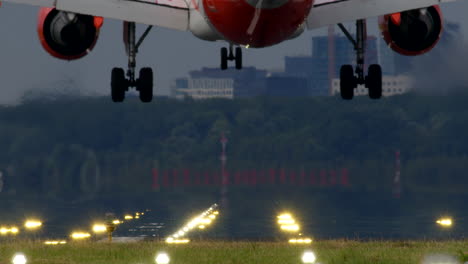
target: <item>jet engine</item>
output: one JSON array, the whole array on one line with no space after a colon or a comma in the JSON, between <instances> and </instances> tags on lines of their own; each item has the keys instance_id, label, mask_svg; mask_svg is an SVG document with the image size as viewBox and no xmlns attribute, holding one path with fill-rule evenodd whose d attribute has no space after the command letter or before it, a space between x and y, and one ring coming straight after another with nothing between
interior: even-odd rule
<instances>
[{"instance_id":1,"label":"jet engine","mask_svg":"<svg viewBox=\"0 0 468 264\"><path fill-rule=\"evenodd\" d=\"M428 52L433 49L439 40L443 29L442 22L442 14L439 6L432 6L427 8L413 10L391 14L379 17L379 25L384 39L391 49L403 55L412 56L420 55Z\"/></svg>"},{"instance_id":2,"label":"jet engine","mask_svg":"<svg viewBox=\"0 0 468 264\"><path fill-rule=\"evenodd\" d=\"M103 18L60 11L53 8L41 8L39 12L37 29L40 42L43 47L48 53L54 57L65 60L75 60L83 57L91 51L95 45L98 38L100 29L103 23Z\"/></svg>"}]
</instances>

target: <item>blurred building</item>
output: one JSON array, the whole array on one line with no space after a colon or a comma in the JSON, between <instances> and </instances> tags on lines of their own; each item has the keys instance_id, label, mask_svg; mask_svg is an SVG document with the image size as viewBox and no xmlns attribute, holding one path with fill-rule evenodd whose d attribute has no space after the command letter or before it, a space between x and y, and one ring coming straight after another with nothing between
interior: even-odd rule
<instances>
[{"instance_id":1,"label":"blurred building","mask_svg":"<svg viewBox=\"0 0 468 264\"><path fill-rule=\"evenodd\" d=\"M399 76L383 76L382 81L382 95L385 97L402 94L406 93L411 90L412 86L412 79L407 76L401 75ZM340 81L337 77L332 82L332 95L340 95ZM359 85L357 89L355 89L355 96L359 96L368 95L368 89L363 86L364 85Z\"/></svg>"},{"instance_id":2,"label":"blurred building","mask_svg":"<svg viewBox=\"0 0 468 264\"><path fill-rule=\"evenodd\" d=\"M321 96L330 94L330 76L338 76L341 66L347 64L354 65L356 56L353 46L345 36L333 35L334 49L331 53L329 50L329 42L330 40L328 36L321 36L312 38L311 56L287 56L285 59L285 75L302 77L306 79L308 83L308 94L311 96ZM367 44L366 61L366 65L374 64L378 62L376 37L369 35ZM329 67L334 71L329 74ZM328 67L331 62L332 66Z\"/></svg>"}]
</instances>

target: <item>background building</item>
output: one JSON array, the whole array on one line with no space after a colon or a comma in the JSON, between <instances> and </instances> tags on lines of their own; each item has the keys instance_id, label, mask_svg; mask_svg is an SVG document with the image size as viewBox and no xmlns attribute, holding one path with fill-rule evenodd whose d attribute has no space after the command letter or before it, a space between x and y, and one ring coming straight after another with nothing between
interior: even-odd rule
<instances>
[{"instance_id":1,"label":"background building","mask_svg":"<svg viewBox=\"0 0 468 264\"><path fill-rule=\"evenodd\" d=\"M382 95L385 97L402 94L407 92L411 90L412 86L412 79L408 76L401 75L399 76L383 76L382 81ZM332 95L340 95L340 80L336 77L332 82ZM359 96L368 95L368 89L363 86L364 85L359 85L357 89L355 89L355 96Z\"/></svg>"}]
</instances>

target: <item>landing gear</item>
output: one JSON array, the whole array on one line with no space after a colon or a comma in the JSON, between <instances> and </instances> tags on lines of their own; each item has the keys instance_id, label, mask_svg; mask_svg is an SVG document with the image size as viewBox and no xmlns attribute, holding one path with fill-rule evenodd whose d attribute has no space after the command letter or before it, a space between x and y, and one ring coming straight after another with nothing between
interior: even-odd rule
<instances>
[{"instance_id":1,"label":"landing gear","mask_svg":"<svg viewBox=\"0 0 468 264\"><path fill-rule=\"evenodd\" d=\"M368 69L368 75L364 76L365 53L367 32L366 31L366 24L365 20L356 20L356 41L353 37L342 24L337 24L346 36L352 43L356 52L356 62L355 75L353 72L353 67L350 65L342 65L340 72L340 89L341 97L346 100L351 100L354 95L354 90L359 85L364 85L369 91L369 97L372 99L380 99L382 95L382 71L380 65L374 64L370 65Z\"/></svg>"},{"instance_id":2,"label":"landing gear","mask_svg":"<svg viewBox=\"0 0 468 264\"><path fill-rule=\"evenodd\" d=\"M242 58L242 50L239 46L235 48L235 54L233 51L233 46L234 45L230 44L229 49L225 47L221 48L221 70L226 70L228 67L228 61L235 61L235 68L239 70L242 69L243 65Z\"/></svg>"},{"instance_id":3,"label":"landing gear","mask_svg":"<svg viewBox=\"0 0 468 264\"><path fill-rule=\"evenodd\" d=\"M151 68L140 68L139 77L137 80L135 75L136 61L136 56L140 46L153 27L149 26L137 42L135 38L135 22L124 22L124 36L126 47L126 51L128 58L128 67L126 77L122 68L113 68L111 76L111 97L113 102L123 102L125 98L125 93L131 88L135 88L139 93L140 100L143 102L151 102L153 98L153 72Z\"/></svg>"}]
</instances>

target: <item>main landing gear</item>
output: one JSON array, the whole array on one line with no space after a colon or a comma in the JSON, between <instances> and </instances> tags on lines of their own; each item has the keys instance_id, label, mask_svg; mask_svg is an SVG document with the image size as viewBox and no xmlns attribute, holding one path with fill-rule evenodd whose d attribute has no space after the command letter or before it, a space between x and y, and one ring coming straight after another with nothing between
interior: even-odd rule
<instances>
[{"instance_id":1,"label":"main landing gear","mask_svg":"<svg viewBox=\"0 0 468 264\"><path fill-rule=\"evenodd\" d=\"M235 61L235 68L239 70L242 69L242 50L239 46L235 48L235 54L233 51L233 46L231 43L229 46L229 51L228 53L228 48L225 47L221 48L221 70L226 70L228 67L228 61Z\"/></svg>"},{"instance_id":2,"label":"main landing gear","mask_svg":"<svg viewBox=\"0 0 468 264\"><path fill-rule=\"evenodd\" d=\"M354 96L354 90L359 85L365 85L369 92L369 97L372 99L380 99L382 95L382 73L381 66L377 64L373 64L369 66L367 76L364 76L364 72L366 40L366 24L365 20L356 20L356 41L342 24L337 24L349 40L353 43L356 54L357 65L355 71L353 71L353 65L343 65L340 70L340 89L341 97L346 100L351 100Z\"/></svg>"},{"instance_id":3,"label":"main landing gear","mask_svg":"<svg viewBox=\"0 0 468 264\"><path fill-rule=\"evenodd\" d=\"M124 22L124 38L126 46L126 51L128 58L128 67L126 75L123 68L113 68L111 75L111 97L114 102L123 102L125 98L125 93L131 88L135 88L139 93L140 100L143 102L151 102L153 98L153 72L151 68L141 68L139 72L139 77L137 80L135 76L136 60L136 56L140 46L153 27L149 26L137 42L135 38L135 22Z\"/></svg>"}]
</instances>

